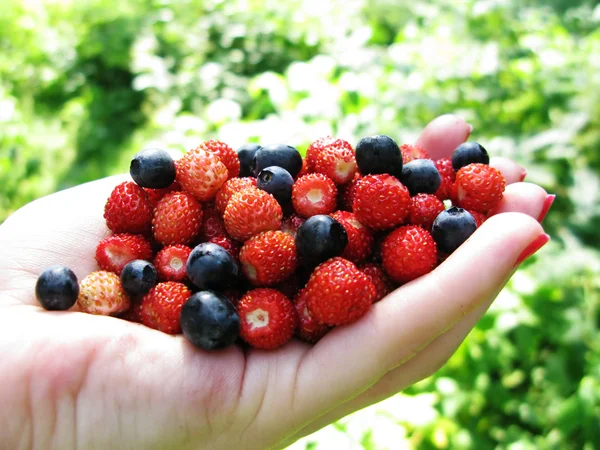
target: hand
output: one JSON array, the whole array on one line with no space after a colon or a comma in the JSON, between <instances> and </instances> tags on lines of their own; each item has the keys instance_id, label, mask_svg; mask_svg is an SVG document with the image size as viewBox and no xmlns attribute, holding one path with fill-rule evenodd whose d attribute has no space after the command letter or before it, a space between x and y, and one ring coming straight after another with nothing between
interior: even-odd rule
<instances>
[{"instance_id":1,"label":"hand","mask_svg":"<svg viewBox=\"0 0 600 450\"><path fill-rule=\"evenodd\" d=\"M37 305L34 295L35 280L45 267L58 263L72 268L80 279L97 268L94 259L95 246L108 232L101 214L110 191L124 176L96 181L37 200L17 211L0 228L0 405L0 425L7 448L190 449L255 449L280 448L350 413L391 396L439 369L449 358L490 305L517 267L518 258L544 231L536 219L542 215L547 195L539 186L520 182L524 170L510 160L494 157L490 163L501 170L509 183L498 215L491 217L472 237L433 272L399 288L377 304L359 322L333 330L314 347L295 340L275 351L244 350L234 347L214 354L195 348L181 336L172 336L123 320L74 312L47 312ZM470 126L455 116L441 116L425 128L418 141L436 159L447 155L470 135Z\"/></svg>"}]
</instances>

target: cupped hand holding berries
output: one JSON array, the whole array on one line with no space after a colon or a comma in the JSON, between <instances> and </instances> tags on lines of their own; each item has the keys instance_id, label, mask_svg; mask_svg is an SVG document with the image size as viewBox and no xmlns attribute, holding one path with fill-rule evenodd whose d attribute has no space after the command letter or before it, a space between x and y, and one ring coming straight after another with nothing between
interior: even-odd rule
<instances>
[{"instance_id":1,"label":"cupped hand holding berries","mask_svg":"<svg viewBox=\"0 0 600 450\"><path fill-rule=\"evenodd\" d=\"M552 199L541 187L523 182L524 170L509 159L491 158L489 165L499 170L507 184L502 198L475 233L434 270L402 285L379 301L376 292L385 291L386 281L371 284L355 283L347 289L362 289L376 301L357 322L331 328L311 322L305 332L325 334L314 346L295 339L273 351L233 346L215 352L197 348L181 335L171 335L134 323L105 316L42 309L33 292L40 272L59 261L82 278L98 269L97 263L107 258L123 270L111 247L132 241L118 237L98 245L108 234L102 213L106 199L122 178L115 177L93 182L37 200L13 214L0 228L0 405L0 425L7 448L256 449L281 448L345 415L390 396L440 369L494 300L521 261L549 240L540 224ZM468 183L482 167L464 172L459 183L449 184L445 174L453 162L439 163L469 137L472 128L457 116L445 115L429 123L417 141L418 151L406 147L401 151L406 163L413 155L426 154L435 161L441 178L427 195L457 196L477 208L481 199L468 198L460 183ZM163 188L169 202L198 210L185 219L195 234L203 223L201 198L222 185L232 167L229 156L206 186L194 185L195 195L168 194L174 186ZM328 262L299 295L295 310L314 301L310 294L328 275L328 270L357 271L353 264L342 258ZM422 240L422 228L410 225L398 228L381 243L382 253L392 260L398 242ZM57 269L48 275L43 288L52 289L59 279L65 291L54 299L67 301L76 288L72 274ZM365 235L356 219L369 214L369 210L354 214L335 214L350 231L370 243L377 239L377 226ZM277 307L283 287L257 287L255 296L241 302L248 309L259 294L269 299L276 313L289 314ZM191 244L173 238L178 229L167 220L158 227L163 246ZM118 233L142 232L149 213L147 206L138 208L134 232L114 217ZM176 281L166 281L162 293L185 301L191 293ZM241 250L242 263L260 260L260 246L270 240L252 239L252 249ZM157 294L151 306L131 307L127 315L152 315L155 309L166 308ZM124 271L132 279L158 275L137 273L150 265L138 263ZM243 213L231 207L224 224L240 236L246 233L232 225L232 218ZM116 276L94 275L85 286L101 282L105 290ZM397 190L396 182L375 174L369 189L388 184ZM439 207L433 198L414 202L413 209L425 204L427 214ZM390 272L408 276L401 263L394 263ZM126 244L127 254L141 252L139 244ZM190 173L206 170L192 161L188 163ZM359 258L363 251L358 245L346 257ZM194 306L220 299L197 297ZM209 147L197 151L207 161L211 159ZM421 211L408 208L401 215L418 216ZM325 170L335 170L335 161L326 160ZM271 274L256 273L268 280L278 280ZM217 155L228 155L229 149L218 148ZM176 251L166 261L179 261ZM296 324L308 323L303 317Z\"/></svg>"}]
</instances>

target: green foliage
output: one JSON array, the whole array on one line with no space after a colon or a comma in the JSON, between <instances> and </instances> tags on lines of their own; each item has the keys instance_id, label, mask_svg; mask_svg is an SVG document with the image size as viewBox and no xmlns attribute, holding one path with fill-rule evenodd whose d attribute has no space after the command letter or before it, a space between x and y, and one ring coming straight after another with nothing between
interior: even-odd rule
<instances>
[{"instance_id":1,"label":"green foliage","mask_svg":"<svg viewBox=\"0 0 600 450\"><path fill-rule=\"evenodd\" d=\"M127 169L130 157L142 147L152 145L183 151L215 136L236 146L248 141L285 141L305 149L310 140L330 132L354 141L364 134L387 133L406 143L414 140L420 127L440 113L457 112L474 124L474 135L492 154L512 157L528 168L528 179L558 195L545 226L554 239L539 257L526 264L457 353L440 372L393 399L402 402L418 401L427 412L425 421L387 412L370 428L355 435L353 443L366 449L387 448L381 441L380 423L395 424L403 448L512 449L600 449L600 260L597 230L600 225L600 6L593 0L462 1L396 2L389 0L250 0L158 1L25 2L6 0L0 5L0 222L24 203L56 190ZM358 414L330 429L352 436L352 419ZM298 444L319 449L317 437Z\"/></svg>"}]
</instances>

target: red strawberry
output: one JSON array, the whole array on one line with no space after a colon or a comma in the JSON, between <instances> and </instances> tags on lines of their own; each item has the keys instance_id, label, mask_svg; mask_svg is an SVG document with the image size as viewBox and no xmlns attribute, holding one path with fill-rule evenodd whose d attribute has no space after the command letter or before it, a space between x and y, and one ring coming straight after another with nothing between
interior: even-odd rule
<instances>
[{"instance_id":1,"label":"red strawberry","mask_svg":"<svg viewBox=\"0 0 600 450\"><path fill-rule=\"evenodd\" d=\"M204 208L202 218L202 222L199 239L204 242L208 241L214 237L224 235L227 233L225 227L221 214L217 210L213 203L204 205Z\"/></svg>"},{"instance_id":2,"label":"red strawberry","mask_svg":"<svg viewBox=\"0 0 600 450\"><path fill-rule=\"evenodd\" d=\"M350 150L354 152L352 146L347 142L343 140L334 138L330 136L327 136L316 139L314 142L313 141L307 150L306 155L307 167L309 172L314 172L316 162L320 155L325 149L332 148L345 148Z\"/></svg>"},{"instance_id":3,"label":"red strawberry","mask_svg":"<svg viewBox=\"0 0 600 450\"><path fill-rule=\"evenodd\" d=\"M197 148L185 154L179 161L177 165L177 180L185 191L189 192L200 201L205 202L210 201L228 178L228 169L221 161L217 155L199 148Z\"/></svg>"},{"instance_id":4,"label":"red strawberry","mask_svg":"<svg viewBox=\"0 0 600 450\"><path fill-rule=\"evenodd\" d=\"M313 171L309 171L308 167L308 163L306 158L303 158L302 161L302 167L300 171L296 177L296 179L300 178L300 177L312 172Z\"/></svg>"},{"instance_id":5,"label":"red strawberry","mask_svg":"<svg viewBox=\"0 0 600 450\"><path fill-rule=\"evenodd\" d=\"M401 224L407 217L409 213L410 203L410 195L408 190L398 179L391 175L387 174L380 174L378 175L369 175L364 177L359 180L355 191L355 196L353 206L353 211L360 223L374 229L379 230L391 228Z\"/></svg>"},{"instance_id":6,"label":"red strawberry","mask_svg":"<svg viewBox=\"0 0 600 450\"><path fill-rule=\"evenodd\" d=\"M225 210L230 197L235 193L240 191L245 188L250 187L256 187L256 178L246 177L244 178L231 178L220 188L215 197L215 206L218 212L222 215Z\"/></svg>"},{"instance_id":7,"label":"red strawberry","mask_svg":"<svg viewBox=\"0 0 600 450\"><path fill-rule=\"evenodd\" d=\"M167 246L158 252L154 260L154 265L157 271L159 280L164 281L185 281L187 278L186 266L187 260L192 250L190 247L179 244Z\"/></svg>"},{"instance_id":8,"label":"red strawberry","mask_svg":"<svg viewBox=\"0 0 600 450\"><path fill-rule=\"evenodd\" d=\"M170 281L159 283L155 286L142 298L141 305L141 323L151 328L170 334L177 334L181 333L180 318L180 313L184 304L191 295L191 291L182 283Z\"/></svg>"},{"instance_id":9,"label":"red strawberry","mask_svg":"<svg viewBox=\"0 0 600 450\"><path fill-rule=\"evenodd\" d=\"M273 287L288 297L288 298L293 299L299 291L299 290L305 286L305 282L302 282L302 277L298 274L298 270L291 275L282 282L274 286Z\"/></svg>"},{"instance_id":10,"label":"red strawberry","mask_svg":"<svg viewBox=\"0 0 600 450\"><path fill-rule=\"evenodd\" d=\"M266 231L247 240L241 249L239 257L241 265L241 269L251 283L255 285L259 285L270 286L279 283L287 278L295 271L297 263L296 247L294 238L288 234L282 231Z\"/></svg>"},{"instance_id":11,"label":"red strawberry","mask_svg":"<svg viewBox=\"0 0 600 450\"><path fill-rule=\"evenodd\" d=\"M130 308L126 311L118 316L120 318L127 321L137 323L141 323L141 302L132 302Z\"/></svg>"},{"instance_id":12,"label":"red strawberry","mask_svg":"<svg viewBox=\"0 0 600 450\"><path fill-rule=\"evenodd\" d=\"M375 287L376 291L376 294L373 301L374 304L379 301L391 292L392 292L394 288L393 284L383 269L379 264L367 263L358 268L368 277Z\"/></svg>"},{"instance_id":13,"label":"red strawberry","mask_svg":"<svg viewBox=\"0 0 600 450\"><path fill-rule=\"evenodd\" d=\"M119 276L112 272L104 271L96 271L86 276L80 283L80 292L77 300L77 304L81 311L91 314L98 315L115 315L126 311L130 306L130 299L124 290L121 283Z\"/></svg>"},{"instance_id":14,"label":"red strawberry","mask_svg":"<svg viewBox=\"0 0 600 450\"><path fill-rule=\"evenodd\" d=\"M339 222L340 222L346 231L348 238L348 242L341 256L355 263L359 262L368 257L371 253L374 241L374 236L372 231L360 223L352 212L342 211L337 211L330 215Z\"/></svg>"},{"instance_id":15,"label":"red strawberry","mask_svg":"<svg viewBox=\"0 0 600 450\"><path fill-rule=\"evenodd\" d=\"M329 214L335 210L337 201L337 189L334 182L330 178L323 174L311 173L298 179L293 186L292 191L292 202L295 210L299 215L307 218L319 214Z\"/></svg>"},{"instance_id":16,"label":"red strawberry","mask_svg":"<svg viewBox=\"0 0 600 450\"><path fill-rule=\"evenodd\" d=\"M441 182L440 186L436 192L435 195L442 201L450 199L452 191L452 186L454 183L456 174L453 168L451 159L447 158L441 158L434 163L439 172L441 176Z\"/></svg>"},{"instance_id":17,"label":"red strawberry","mask_svg":"<svg viewBox=\"0 0 600 450\"><path fill-rule=\"evenodd\" d=\"M478 229L483 224L487 218L487 216L483 213L472 210L467 210L473 217L475 220Z\"/></svg>"},{"instance_id":18,"label":"red strawberry","mask_svg":"<svg viewBox=\"0 0 600 450\"><path fill-rule=\"evenodd\" d=\"M391 279L399 283L407 282L424 275L434 269L437 262L437 246L430 233L422 227L413 225L408 225L397 228L388 235L383 242L381 250L384 269Z\"/></svg>"},{"instance_id":19,"label":"red strawberry","mask_svg":"<svg viewBox=\"0 0 600 450\"><path fill-rule=\"evenodd\" d=\"M168 194L159 201L154 211L154 216L152 222L152 226L154 237L159 243L166 245L187 244L197 235L202 221L202 208L199 202L190 194L186 192L173 192Z\"/></svg>"},{"instance_id":20,"label":"red strawberry","mask_svg":"<svg viewBox=\"0 0 600 450\"><path fill-rule=\"evenodd\" d=\"M352 181L345 185L339 187L338 204L340 210L349 211L353 211L353 204L357 185L358 181L362 177L358 171L354 177Z\"/></svg>"},{"instance_id":21,"label":"red strawberry","mask_svg":"<svg viewBox=\"0 0 600 450\"><path fill-rule=\"evenodd\" d=\"M95 257L98 264L101 269L107 271L114 272L119 275L125 265L131 261L138 259L151 260L153 253L151 245L143 236L124 233L109 236L101 241L96 249Z\"/></svg>"},{"instance_id":22,"label":"red strawberry","mask_svg":"<svg viewBox=\"0 0 600 450\"><path fill-rule=\"evenodd\" d=\"M416 159L430 159L428 152L423 148L419 146L415 145L408 144L404 144L400 146L403 162L403 164L407 164L407 163Z\"/></svg>"},{"instance_id":23,"label":"red strawberry","mask_svg":"<svg viewBox=\"0 0 600 450\"><path fill-rule=\"evenodd\" d=\"M337 184L342 185L351 181L358 170L354 150L348 142L340 139L332 140L324 145L311 155L313 171L317 173L321 173L327 176Z\"/></svg>"},{"instance_id":24,"label":"red strawberry","mask_svg":"<svg viewBox=\"0 0 600 450\"><path fill-rule=\"evenodd\" d=\"M486 164L476 163L462 167L456 174L456 178L452 192L452 201L459 207L484 213L496 206L502 199L505 186L505 179L499 170Z\"/></svg>"},{"instance_id":25,"label":"red strawberry","mask_svg":"<svg viewBox=\"0 0 600 450\"><path fill-rule=\"evenodd\" d=\"M213 236L208 242L216 244L222 247L229 252L232 257L239 263L240 247L241 247L240 243L232 239L228 235L222 234L224 235Z\"/></svg>"},{"instance_id":26,"label":"red strawberry","mask_svg":"<svg viewBox=\"0 0 600 450\"><path fill-rule=\"evenodd\" d=\"M421 193L412 197L411 200L409 216L408 220L410 224L416 225L420 225L429 230L431 229L433 222L440 212L444 210L444 204L434 195Z\"/></svg>"},{"instance_id":27,"label":"red strawberry","mask_svg":"<svg viewBox=\"0 0 600 450\"><path fill-rule=\"evenodd\" d=\"M237 154L228 144L215 140L209 140L199 145L197 148L204 150L217 155L221 161L226 167L228 171L228 178L233 178L238 176L240 172L240 162Z\"/></svg>"},{"instance_id":28,"label":"red strawberry","mask_svg":"<svg viewBox=\"0 0 600 450\"><path fill-rule=\"evenodd\" d=\"M295 334L301 339L309 343L315 343L321 339L330 329L330 327L324 324L319 323L311 316L306 303L306 288L299 291L294 300L294 305L298 314L299 322Z\"/></svg>"},{"instance_id":29,"label":"red strawberry","mask_svg":"<svg viewBox=\"0 0 600 450\"><path fill-rule=\"evenodd\" d=\"M282 223L281 230L286 233L293 237L295 237L297 229L304 223L306 219L305 219L294 213L284 219Z\"/></svg>"},{"instance_id":30,"label":"red strawberry","mask_svg":"<svg viewBox=\"0 0 600 450\"><path fill-rule=\"evenodd\" d=\"M356 321L368 311L376 294L375 287L364 273L359 270L353 263L340 257L335 257L319 265L312 274L306 286L306 299L308 308L312 317L317 321L331 326L348 324Z\"/></svg>"},{"instance_id":31,"label":"red strawberry","mask_svg":"<svg viewBox=\"0 0 600 450\"><path fill-rule=\"evenodd\" d=\"M241 191L236 193L231 197L224 214L224 221L227 232L231 237L242 242L261 232L271 230L276 230L280 228L282 219L282 211L281 207L275 198L270 194L253 186L252 188L246 188Z\"/></svg>"},{"instance_id":32,"label":"red strawberry","mask_svg":"<svg viewBox=\"0 0 600 450\"><path fill-rule=\"evenodd\" d=\"M268 288L258 288L248 292L242 297L237 306L241 325L240 334L243 340L255 348L268 349L274 349L288 342L292 337L297 326L298 318L294 305L287 297L277 290Z\"/></svg>"},{"instance_id":33,"label":"red strawberry","mask_svg":"<svg viewBox=\"0 0 600 450\"><path fill-rule=\"evenodd\" d=\"M167 194L171 192L177 191L181 191L182 189L178 182L174 181L169 187L159 189L143 188L147 195L153 207L155 207L160 200Z\"/></svg>"},{"instance_id":34,"label":"red strawberry","mask_svg":"<svg viewBox=\"0 0 600 450\"><path fill-rule=\"evenodd\" d=\"M142 233L149 231L152 219L152 205L144 189L131 181L127 181L116 186L113 190L105 205L104 214L108 228L115 233L131 233L135 234Z\"/></svg>"}]
</instances>

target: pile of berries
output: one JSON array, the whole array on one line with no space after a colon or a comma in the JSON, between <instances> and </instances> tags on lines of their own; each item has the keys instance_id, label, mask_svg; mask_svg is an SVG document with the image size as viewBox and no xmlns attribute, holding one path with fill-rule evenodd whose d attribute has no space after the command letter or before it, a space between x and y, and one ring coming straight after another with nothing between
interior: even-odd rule
<instances>
[{"instance_id":1,"label":"pile of berries","mask_svg":"<svg viewBox=\"0 0 600 450\"><path fill-rule=\"evenodd\" d=\"M183 333L194 345L209 350L226 348L240 339L255 348L276 349L294 336L314 344L332 328L357 321L378 301L400 285L427 274L457 248L486 220L486 213L501 201L506 183L501 173L489 165L489 155L481 145L470 141L459 146L450 159L432 160L424 149L406 144L399 147L389 136L379 135L361 139L355 149L345 140L325 136L311 143L304 158L296 148L285 145L246 145L235 151L223 142L208 140L176 161L163 149L144 149L130 162L131 179L116 186L105 204L104 217L112 234L99 242L95 253L99 269L79 282L70 268L51 266L40 275L36 287L37 298L47 310L66 310L76 304L85 313L115 316L171 334Z\"/></svg>"}]
</instances>

